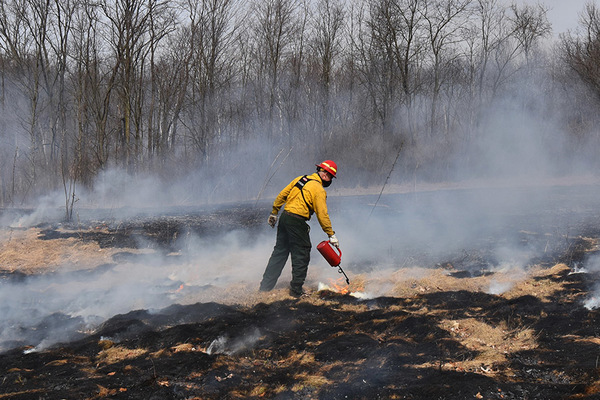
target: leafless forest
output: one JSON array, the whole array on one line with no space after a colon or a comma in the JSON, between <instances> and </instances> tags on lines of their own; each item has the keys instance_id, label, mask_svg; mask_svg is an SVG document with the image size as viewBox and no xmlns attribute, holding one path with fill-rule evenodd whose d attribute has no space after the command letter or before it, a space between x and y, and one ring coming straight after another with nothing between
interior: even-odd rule
<instances>
[{"instance_id":1,"label":"leafless forest","mask_svg":"<svg viewBox=\"0 0 600 400\"><path fill-rule=\"evenodd\" d=\"M346 185L362 185L375 177L381 183L393 165L397 174L408 179L439 180L520 172L532 168L567 174L575 163L597 152L600 87L600 9L592 2L582 9L579 30L558 34L552 31L544 6L511 6L497 0L252 0L177 0L9 0L0 2L0 183L0 207L19 205L48 191L63 192L68 216L80 188L90 187L100 172L111 167L132 175L152 175L168 181L195 171L213 174L240 176L256 189L268 169L284 163L304 165L325 156L339 161ZM533 131L530 149L541 149L553 163L539 162L519 139ZM505 156L523 152L518 161L482 162L503 147Z\"/></svg>"}]
</instances>

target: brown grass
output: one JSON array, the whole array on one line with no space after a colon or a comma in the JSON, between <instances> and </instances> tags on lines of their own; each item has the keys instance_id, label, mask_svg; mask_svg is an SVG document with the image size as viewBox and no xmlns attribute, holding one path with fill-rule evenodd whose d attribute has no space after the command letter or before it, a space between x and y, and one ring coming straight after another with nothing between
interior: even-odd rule
<instances>
[{"instance_id":1,"label":"brown grass","mask_svg":"<svg viewBox=\"0 0 600 400\"><path fill-rule=\"evenodd\" d=\"M134 359L138 357L147 353L148 351L144 349L131 349L119 346L116 346L99 352L97 358L98 363L108 365L113 364L129 359Z\"/></svg>"},{"instance_id":2,"label":"brown grass","mask_svg":"<svg viewBox=\"0 0 600 400\"><path fill-rule=\"evenodd\" d=\"M17 230L3 231L0 235L0 268L5 271L13 272L18 271L28 274L44 272L53 272L59 269L72 269L87 268L105 263L112 262L112 257L115 252L115 249L101 249L96 243L90 242L85 243L76 238L45 240L39 240L39 229L35 228L24 230Z\"/></svg>"}]
</instances>

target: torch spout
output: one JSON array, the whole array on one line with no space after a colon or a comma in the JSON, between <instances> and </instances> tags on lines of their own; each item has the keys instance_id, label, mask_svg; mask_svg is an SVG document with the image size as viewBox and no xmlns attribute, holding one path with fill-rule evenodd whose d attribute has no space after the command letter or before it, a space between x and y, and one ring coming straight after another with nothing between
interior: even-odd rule
<instances>
[{"instance_id":1,"label":"torch spout","mask_svg":"<svg viewBox=\"0 0 600 400\"><path fill-rule=\"evenodd\" d=\"M341 267L341 265L338 265L337 268L338 268L338 272L344 275L346 282L349 285L350 284L348 276L346 274Z\"/></svg>"}]
</instances>

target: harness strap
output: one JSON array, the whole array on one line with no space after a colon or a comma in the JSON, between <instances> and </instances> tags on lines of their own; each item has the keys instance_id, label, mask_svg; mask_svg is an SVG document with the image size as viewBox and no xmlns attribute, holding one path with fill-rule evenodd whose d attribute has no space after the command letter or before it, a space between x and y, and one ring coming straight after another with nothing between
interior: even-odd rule
<instances>
[{"instance_id":1,"label":"harness strap","mask_svg":"<svg viewBox=\"0 0 600 400\"><path fill-rule=\"evenodd\" d=\"M303 199L305 202L309 211L309 215L313 215L314 211L307 202L303 192L303 188L306 184L307 183L312 180L307 177L307 175L304 175L303 177L299 179L295 185L295 187L299 188Z\"/></svg>"}]
</instances>

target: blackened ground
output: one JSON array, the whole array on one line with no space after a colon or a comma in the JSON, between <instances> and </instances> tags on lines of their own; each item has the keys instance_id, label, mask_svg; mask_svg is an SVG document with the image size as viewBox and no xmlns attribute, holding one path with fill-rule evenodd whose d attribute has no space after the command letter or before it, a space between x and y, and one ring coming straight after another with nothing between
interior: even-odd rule
<instances>
[{"instance_id":1,"label":"blackened ground","mask_svg":"<svg viewBox=\"0 0 600 400\"><path fill-rule=\"evenodd\" d=\"M101 248L137 248L145 246L151 246L166 251L179 251L178 244L187 235L193 234L199 237L218 236L230 231L242 229L249 235L263 227L265 219L268 212L263 203L261 208L251 204L242 204L225 208L205 210L172 210L166 215L142 215L121 220L96 218L71 223L64 223L53 226L44 226L40 236L41 240L49 240L63 238L77 238L83 241L96 241Z\"/></svg>"},{"instance_id":2,"label":"blackened ground","mask_svg":"<svg viewBox=\"0 0 600 400\"><path fill-rule=\"evenodd\" d=\"M582 274L570 275L566 271L552 278L568 284L555 302L543 302L531 295L508 300L498 296L464 291L430 293L411 299L387 297L364 301L330 292L319 292L320 301L302 300L285 300L244 309L212 303L170 307L157 314L139 311L117 316L104 323L96 333L74 343L40 353L23 354L22 348L0 356L1 398L72 399L105 398L134 399L221 399L225 398L324 399L474 399L535 399L598 398L598 343L586 342L582 338L597 338L599 333L599 312L584 309L574 300L587 286ZM536 348L513 353L508 362L455 372L442 366L471 359L478 355L440 327L441 319L474 318L493 325L509 320L515 327L528 326L536 332L538 344ZM111 362L108 357L111 349L123 353L121 360ZM217 354L207 354L211 346ZM427 306L428 314L420 312Z\"/></svg>"}]
</instances>

